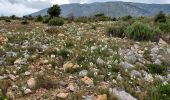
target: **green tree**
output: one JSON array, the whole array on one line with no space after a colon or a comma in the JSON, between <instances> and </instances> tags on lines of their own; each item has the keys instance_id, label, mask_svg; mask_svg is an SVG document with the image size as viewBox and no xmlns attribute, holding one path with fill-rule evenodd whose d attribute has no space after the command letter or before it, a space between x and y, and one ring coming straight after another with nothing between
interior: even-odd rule
<instances>
[{"instance_id":1,"label":"green tree","mask_svg":"<svg viewBox=\"0 0 170 100\"><path fill-rule=\"evenodd\" d=\"M59 17L59 16L61 12L61 8L57 5L53 5L52 7L48 9L48 14L52 17Z\"/></svg>"},{"instance_id":2,"label":"green tree","mask_svg":"<svg viewBox=\"0 0 170 100\"><path fill-rule=\"evenodd\" d=\"M155 22L165 23L166 21L166 16L163 11L161 11L156 15L155 20Z\"/></svg>"}]
</instances>

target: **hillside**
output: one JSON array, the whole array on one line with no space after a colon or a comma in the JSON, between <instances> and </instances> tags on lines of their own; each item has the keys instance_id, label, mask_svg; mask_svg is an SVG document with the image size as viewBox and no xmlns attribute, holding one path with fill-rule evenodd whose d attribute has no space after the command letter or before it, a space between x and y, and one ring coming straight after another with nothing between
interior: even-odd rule
<instances>
[{"instance_id":1,"label":"hillside","mask_svg":"<svg viewBox=\"0 0 170 100\"><path fill-rule=\"evenodd\" d=\"M123 2L107 2L101 3L95 2L97 3L85 4L80 4L76 3L74 4L70 4L60 5L62 12L61 16L66 17L70 16L68 15L73 15L77 17L84 16L92 16L99 13L103 13L108 16L113 17L119 17L128 15L137 16L150 16L154 15L160 11L164 11L165 13L170 14L170 4L145 4L141 3ZM47 15L47 9L43 9L43 10L36 12L30 15L36 16L39 15Z\"/></svg>"}]
</instances>

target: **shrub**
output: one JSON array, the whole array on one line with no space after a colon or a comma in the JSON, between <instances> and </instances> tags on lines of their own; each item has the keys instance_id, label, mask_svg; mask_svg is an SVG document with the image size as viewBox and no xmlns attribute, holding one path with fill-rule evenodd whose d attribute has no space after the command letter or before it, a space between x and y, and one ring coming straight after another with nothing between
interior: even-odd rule
<instances>
[{"instance_id":1,"label":"shrub","mask_svg":"<svg viewBox=\"0 0 170 100\"><path fill-rule=\"evenodd\" d=\"M43 17L40 15L37 16L35 21L39 22L43 21Z\"/></svg>"},{"instance_id":2,"label":"shrub","mask_svg":"<svg viewBox=\"0 0 170 100\"><path fill-rule=\"evenodd\" d=\"M165 23L166 21L166 16L163 11L160 11L155 17L155 22Z\"/></svg>"},{"instance_id":3,"label":"shrub","mask_svg":"<svg viewBox=\"0 0 170 100\"><path fill-rule=\"evenodd\" d=\"M129 15L127 16L122 17L123 22L124 21L127 21L133 18L132 17L132 16Z\"/></svg>"},{"instance_id":4,"label":"shrub","mask_svg":"<svg viewBox=\"0 0 170 100\"><path fill-rule=\"evenodd\" d=\"M80 17L74 20L77 22L80 22L85 23L89 22L89 18L87 17Z\"/></svg>"},{"instance_id":5,"label":"shrub","mask_svg":"<svg viewBox=\"0 0 170 100\"><path fill-rule=\"evenodd\" d=\"M158 23L158 25L161 31L164 31L162 32L166 33L170 32L170 23Z\"/></svg>"},{"instance_id":6,"label":"shrub","mask_svg":"<svg viewBox=\"0 0 170 100\"><path fill-rule=\"evenodd\" d=\"M26 20L24 20L20 23L24 25L26 25L30 23Z\"/></svg>"},{"instance_id":7,"label":"shrub","mask_svg":"<svg viewBox=\"0 0 170 100\"><path fill-rule=\"evenodd\" d=\"M6 17L5 22L11 22L11 21L8 17L7 19Z\"/></svg>"},{"instance_id":8,"label":"shrub","mask_svg":"<svg viewBox=\"0 0 170 100\"><path fill-rule=\"evenodd\" d=\"M124 32L126 37L128 37L128 38L140 41L147 41L149 40L154 41L158 41L160 36L160 32L161 33L159 29L157 28L153 28L151 27L147 24L145 24L140 22L136 22L132 24L133 25L128 26L126 30Z\"/></svg>"},{"instance_id":9,"label":"shrub","mask_svg":"<svg viewBox=\"0 0 170 100\"><path fill-rule=\"evenodd\" d=\"M43 18L43 23L48 23L51 18L48 16Z\"/></svg>"},{"instance_id":10,"label":"shrub","mask_svg":"<svg viewBox=\"0 0 170 100\"><path fill-rule=\"evenodd\" d=\"M8 89L11 85L11 82L8 80L0 80L0 88L2 92L2 96L5 97ZM0 98L1 98L1 97L0 96Z\"/></svg>"},{"instance_id":11,"label":"shrub","mask_svg":"<svg viewBox=\"0 0 170 100\"><path fill-rule=\"evenodd\" d=\"M162 75L166 74L167 68L166 66L163 66L155 64L150 64L148 65L147 66L147 67L151 73L156 74Z\"/></svg>"},{"instance_id":12,"label":"shrub","mask_svg":"<svg viewBox=\"0 0 170 100\"><path fill-rule=\"evenodd\" d=\"M166 85L162 85L158 87L158 92L160 96L160 99L163 100L170 100L170 83Z\"/></svg>"},{"instance_id":13,"label":"shrub","mask_svg":"<svg viewBox=\"0 0 170 100\"><path fill-rule=\"evenodd\" d=\"M126 28L127 23L121 23L119 24L110 26L106 28L106 33L111 36L118 37L123 37L124 36L123 32L124 34L124 31Z\"/></svg>"},{"instance_id":14,"label":"shrub","mask_svg":"<svg viewBox=\"0 0 170 100\"><path fill-rule=\"evenodd\" d=\"M59 6L57 5L53 5L53 7L49 8L47 12L48 12L48 14L52 17L59 17L59 16L61 12L61 10Z\"/></svg>"},{"instance_id":15,"label":"shrub","mask_svg":"<svg viewBox=\"0 0 170 100\"><path fill-rule=\"evenodd\" d=\"M53 26L62 26L64 24L64 20L60 18L56 17L54 18L53 18L49 20L48 25Z\"/></svg>"}]
</instances>

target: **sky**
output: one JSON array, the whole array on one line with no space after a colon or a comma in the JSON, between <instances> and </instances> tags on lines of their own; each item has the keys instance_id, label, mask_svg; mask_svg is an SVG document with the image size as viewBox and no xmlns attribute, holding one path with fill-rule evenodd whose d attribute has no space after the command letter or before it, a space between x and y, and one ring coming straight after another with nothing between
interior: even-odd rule
<instances>
[{"instance_id":1,"label":"sky","mask_svg":"<svg viewBox=\"0 0 170 100\"><path fill-rule=\"evenodd\" d=\"M149 3L167 4L170 4L170 0L0 0L0 16L7 16L14 15L21 16L25 15L38 11L42 9L47 8L53 5L53 4L57 4L61 5L61 4L78 3L82 3L80 4L87 3L98 2L115 1L119 1L132 2Z\"/></svg>"}]
</instances>

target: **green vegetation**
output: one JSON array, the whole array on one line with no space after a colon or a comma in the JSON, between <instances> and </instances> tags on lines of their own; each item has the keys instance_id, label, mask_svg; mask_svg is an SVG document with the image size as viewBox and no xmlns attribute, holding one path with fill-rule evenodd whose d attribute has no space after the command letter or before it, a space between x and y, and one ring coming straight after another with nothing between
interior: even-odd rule
<instances>
[{"instance_id":1,"label":"green vegetation","mask_svg":"<svg viewBox=\"0 0 170 100\"><path fill-rule=\"evenodd\" d=\"M166 74L167 68L168 67L160 65L154 64L150 64L148 65L147 66L147 67L151 73L155 74L164 75Z\"/></svg>"},{"instance_id":2,"label":"green vegetation","mask_svg":"<svg viewBox=\"0 0 170 100\"><path fill-rule=\"evenodd\" d=\"M50 19L48 23L49 26L62 26L64 24L64 20L61 18L56 17L51 19Z\"/></svg>"},{"instance_id":3,"label":"green vegetation","mask_svg":"<svg viewBox=\"0 0 170 100\"><path fill-rule=\"evenodd\" d=\"M166 16L163 11L160 11L159 14L158 13L155 17L155 22L164 23L167 21L166 18Z\"/></svg>"},{"instance_id":4,"label":"green vegetation","mask_svg":"<svg viewBox=\"0 0 170 100\"><path fill-rule=\"evenodd\" d=\"M147 41L149 40L154 41L158 41L160 37L160 35L158 35L162 32L158 29L160 28L153 28L147 24L145 24L141 22L136 22L132 24L133 25L128 26L126 30L125 31L125 36L131 39L133 39L139 41Z\"/></svg>"},{"instance_id":5,"label":"green vegetation","mask_svg":"<svg viewBox=\"0 0 170 100\"><path fill-rule=\"evenodd\" d=\"M53 7L49 8L47 12L48 12L48 14L52 17L59 17L60 13L61 13L61 9L60 9L59 5L53 5Z\"/></svg>"},{"instance_id":6,"label":"green vegetation","mask_svg":"<svg viewBox=\"0 0 170 100\"><path fill-rule=\"evenodd\" d=\"M158 92L161 100L170 100L170 83L169 83L165 85L160 85L158 88Z\"/></svg>"}]
</instances>

